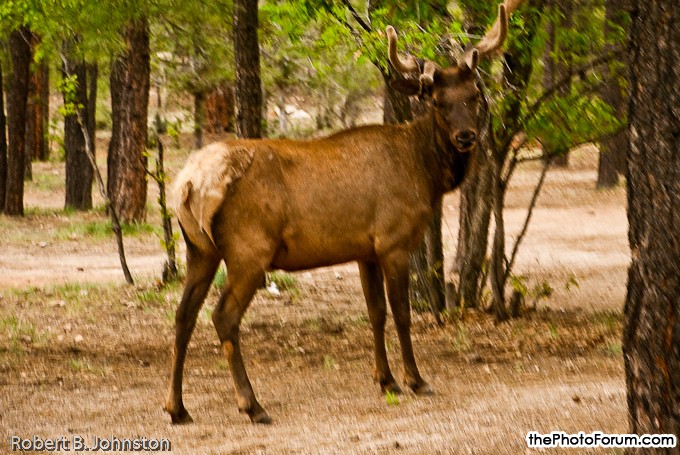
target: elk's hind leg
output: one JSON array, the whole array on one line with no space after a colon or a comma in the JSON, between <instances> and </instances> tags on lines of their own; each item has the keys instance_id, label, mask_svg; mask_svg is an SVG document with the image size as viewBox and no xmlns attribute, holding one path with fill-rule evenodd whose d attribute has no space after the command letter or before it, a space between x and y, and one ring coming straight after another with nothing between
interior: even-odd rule
<instances>
[{"instance_id":1,"label":"elk's hind leg","mask_svg":"<svg viewBox=\"0 0 680 455\"><path fill-rule=\"evenodd\" d=\"M169 413L174 424L187 423L193 421L184 406L182 398L182 391L183 371L187 347L194 329L198 313L207 294L220 261L217 251L202 251L185 236L187 251L187 275L185 289L175 317L175 340L171 378L168 397L164 409Z\"/></svg>"},{"instance_id":2,"label":"elk's hind leg","mask_svg":"<svg viewBox=\"0 0 680 455\"><path fill-rule=\"evenodd\" d=\"M374 340L374 349L375 359L374 380L379 384L383 392L399 393L402 391L395 381L389 366L386 353L384 335L386 316L386 302L384 288L382 271L379 265L374 262L358 262L362 286L368 309L369 317L371 323Z\"/></svg>"},{"instance_id":3,"label":"elk's hind leg","mask_svg":"<svg viewBox=\"0 0 680 455\"><path fill-rule=\"evenodd\" d=\"M239 329L241 320L254 294L264 279L264 269L260 267L245 267L240 264L229 264L226 284L221 297L213 313L212 319L229 364L235 388L239 410L243 413L248 414L252 422L266 424L271 423L271 419L256 399L244 365L240 349L240 342Z\"/></svg>"}]
</instances>

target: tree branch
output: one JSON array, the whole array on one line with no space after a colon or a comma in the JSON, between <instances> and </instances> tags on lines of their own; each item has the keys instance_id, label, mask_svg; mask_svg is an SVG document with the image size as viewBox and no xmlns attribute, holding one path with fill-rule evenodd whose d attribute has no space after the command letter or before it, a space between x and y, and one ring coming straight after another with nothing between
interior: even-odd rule
<instances>
[{"instance_id":1,"label":"tree branch","mask_svg":"<svg viewBox=\"0 0 680 455\"><path fill-rule=\"evenodd\" d=\"M615 46L586 63L577 67L570 69L568 73L544 91L538 99L530 106L527 113L517 125L524 125L528 121L534 117L542 105L553 96L561 89L570 83L574 76L582 74L595 67L609 62L614 59L623 55L626 50L621 46ZM520 128L518 126L518 130L513 132L510 139L519 132Z\"/></svg>"},{"instance_id":2,"label":"tree branch","mask_svg":"<svg viewBox=\"0 0 680 455\"><path fill-rule=\"evenodd\" d=\"M532 196L523 226L514 244L510 258L507 262L504 276L506 281L509 276L517 254L519 246L525 235L528 229L528 226L532 216L536 203L544 182L547 171L552 161L552 158L548 158L545 162L537 185Z\"/></svg>"},{"instance_id":3,"label":"tree branch","mask_svg":"<svg viewBox=\"0 0 680 455\"><path fill-rule=\"evenodd\" d=\"M342 2L348 9L354 18L364 31L369 32L373 30L363 19L354 8L352 4L351 4L349 0L342 0Z\"/></svg>"}]
</instances>

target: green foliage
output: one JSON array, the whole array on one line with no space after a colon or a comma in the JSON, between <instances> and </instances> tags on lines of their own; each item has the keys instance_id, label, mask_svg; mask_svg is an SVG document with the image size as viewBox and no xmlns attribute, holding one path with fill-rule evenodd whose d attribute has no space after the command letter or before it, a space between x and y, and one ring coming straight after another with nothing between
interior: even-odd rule
<instances>
[{"instance_id":1,"label":"green foliage","mask_svg":"<svg viewBox=\"0 0 680 455\"><path fill-rule=\"evenodd\" d=\"M103 239L108 238L114 235L111 221L107 220L98 220L85 223L73 223L66 227L58 229L56 237L60 239L77 239L82 238ZM121 225L122 232L126 236L156 234L159 228L147 223L130 223Z\"/></svg>"},{"instance_id":2,"label":"green foliage","mask_svg":"<svg viewBox=\"0 0 680 455\"><path fill-rule=\"evenodd\" d=\"M300 291L298 285L297 279L292 275L288 273L280 271L274 271L267 274L267 278L268 282L272 282L276 284L277 288L282 291L287 291L298 295Z\"/></svg>"},{"instance_id":3,"label":"green foliage","mask_svg":"<svg viewBox=\"0 0 680 455\"><path fill-rule=\"evenodd\" d=\"M386 402L388 406L396 406L400 404L400 401L398 396L397 393L391 391L387 391L386 390L385 395Z\"/></svg>"},{"instance_id":4,"label":"green foliage","mask_svg":"<svg viewBox=\"0 0 680 455\"><path fill-rule=\"evenodd\" d=\"M78 111L83 109L84 106L75 102L77 98L77 92L78 84L77 75L73 74L73 75L64 76L57 84L57 88L62 94L64 98L64 103L59 107L59 111L62 116L77 115Z\"/></svg>"},{"instance_id":5,"label":"green foliage","mask_svg":"<svg viewBox=\"0 0 680 455\"><path fill-rule=\"evenodd\" d=\"M227 272L223 264L222 264L217 271L217 272L213 280L213 286L218 289L222 289L223 288L226 281L226 278Z\"/></svg>"}]
</instances>

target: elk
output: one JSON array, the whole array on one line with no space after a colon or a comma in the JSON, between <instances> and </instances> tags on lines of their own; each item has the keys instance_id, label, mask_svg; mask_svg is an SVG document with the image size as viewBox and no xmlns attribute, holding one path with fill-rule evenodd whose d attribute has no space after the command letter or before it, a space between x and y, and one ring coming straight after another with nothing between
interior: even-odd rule
<instances>
[{"instance_id":1,"label":"elk","mask_svg":"<svg viewBox=\"0 0 680 455\"><path fill-rule=\"evenodd\" d=\"M384 392L401 392L387 362L384 334L386 315L385 286L397 330L404 367L404 383L417 394L433 393L417 368L410 336L410 310L408 298L409 254L420 243L435 206L445 194L460 185L470 167L472 150L476 147L479 90L475 82L475 70L481 58L488 57L500 48L507 34L508 16L519 2L508 0L499 6L499 14L492 28L459 64L443 69L431 62L397 55L397 34L392 26L387 27L389 61L396 70L413 78L402 79L394 86L405 94L431 97L432 103L424 115L408 124L363 126L346 130L322 139L305 141L279 140L238 140L211 144L191 156L175 182L176 211L186 244L187 277L184 292L176 314L176 333L170 385L165 408L174 423L192 422L182 400L183 368L188 344L200 309L221 260L228 269L226 284L211 316L231 371L239 410L256 423L271 423L271 418L257 400L244 366L239 339L239 324L267 270L295 271L357 261L373 334L375 363L374 378Z\"/></svg>"}]
</instances>

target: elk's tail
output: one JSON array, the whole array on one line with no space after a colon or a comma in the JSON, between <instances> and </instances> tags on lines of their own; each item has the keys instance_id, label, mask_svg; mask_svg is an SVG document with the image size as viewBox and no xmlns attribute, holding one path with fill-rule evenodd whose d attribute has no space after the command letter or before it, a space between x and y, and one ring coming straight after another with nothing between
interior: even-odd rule
<instances>
[{"instance_id":1,"label":"elk's tail","mask_svg":"<svg viewBox=\"0 0 680 455\"><path fill-rule=\"evenodd\" d=\"M176 177L173 191L175 203L176 214L186 236L195 244L201 248L215 248L215 241L212 229L212 219L226 201L227 192L243 175L252 163L254 153L251 148L240 146L229 146L224 143L214 143L191 155L185 166Z\"/></svg>"}]
</instances>

